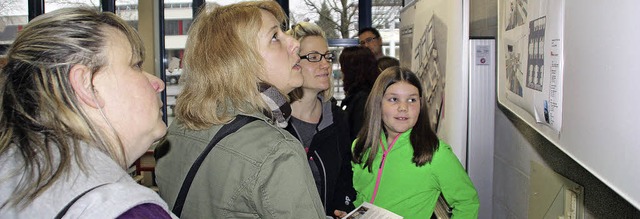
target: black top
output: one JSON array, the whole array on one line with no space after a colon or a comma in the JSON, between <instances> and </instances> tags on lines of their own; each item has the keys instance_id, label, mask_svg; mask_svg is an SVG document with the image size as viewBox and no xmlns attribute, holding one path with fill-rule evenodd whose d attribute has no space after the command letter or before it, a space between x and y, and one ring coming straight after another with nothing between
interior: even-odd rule
<instances>
[{"instance_id":1,"label":"black top","mask_svg":"<svg viewBox=\"0 0 640 219\"><path fill-rule=\"evenodd\" d=\"M352 181L353 173L351 167L351 140L348 134L349 126L346 120L344 112L336 105L330 102L323 102L323 108L322 117L316 128L317 131L313 137L307 154L312 167L314 165L318 167L319 175L313 175L317 182L319 179L322 185L319 191L321 199L325 207L326 215L334 216L333 210L340 210L348 212L354 209L353 202L356 197L356 193L353 187ZM294 123L290 123L287 129L296 138L300 139L301 128Z\"/></svg>"},{"instance_id":2,"label":"black top","mask_svg":"<svg viewBox=\"0 0 640 219\"><path fill-rule=\"evenodd\" d=\"M342 102L341 104L342 108L346 111L347 116L347 120L350 127L349 132L350 140L353 141L357 137L358 133L363 125L364 121L364 113L366 102L370 92L370 89L359 89L352 94L348 94Z\"/></svg>"}]
</instances>

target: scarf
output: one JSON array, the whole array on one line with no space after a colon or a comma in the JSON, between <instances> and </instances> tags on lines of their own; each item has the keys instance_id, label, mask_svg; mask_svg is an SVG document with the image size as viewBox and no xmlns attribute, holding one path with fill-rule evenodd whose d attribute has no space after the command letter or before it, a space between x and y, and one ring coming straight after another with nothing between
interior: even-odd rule
<instances>
[{"instance_id":1,"label":"scarf","mask_svg":"<svg viewBox=\"0 0 640 219\"><path fill-rule=\"evenodd\" d=\"M287 101L286 97L280 93L278 89L272 86L267 84L261 83L258 88L264 101L266 102L271 112L265 112L265 115L274 119L275 123L278 127L283 128L287 127L289 119L291 115L291 109L290 105Z\"/></svg>"}]
</instances>

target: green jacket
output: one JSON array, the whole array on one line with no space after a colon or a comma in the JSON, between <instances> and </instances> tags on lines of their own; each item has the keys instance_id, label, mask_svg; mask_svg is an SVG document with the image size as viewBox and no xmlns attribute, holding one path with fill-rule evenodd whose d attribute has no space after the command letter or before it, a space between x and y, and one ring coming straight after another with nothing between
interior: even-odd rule
<instances>
[{"instance_id":1,"label":"green jacket","mask_svg":"<svg viewBox=\"0 0 640 219\"><path fill-rule=\"evenodd\" d=\"M253 114L259 119L246 125L224 138L217 144L204 161L195 177L185 202L181 218L324 218L324 212L304 150L299 141L284 130L273 125L270 119L261 114ZM170 152L157 160L156 179L160 195L172 208L183 181L190 167L222 125L215 125L205 130L197 131L185 129L177 119L170 125L167 138Z\"/></svg>"},{"instance_id":2,"label":"green jacket","mask_svg":"<svg viewBox=\"0 0 640 219\"><path fill-rule=\"evenodd\" d=\"M470 179L449 145L440 140L439 148L433 156L432 162L418 168L412 161L413 151L409 138L410 130L400 135L390 152L387 154L377 194L373 204L382 207L408 219L421 218L430 218L436 205L437 200L441 193L449 205L453 207L453 213L452 218L477 218L479 205L478 195ZM363 201L370 202L374 190L382 156L384 150L379 150L372 164L372 172L368 172L368 168L363 169L364 164L353 164L353 184L358 194L354 205L359 206ZM382 139L384 146L388 148L386 138L383 133Z\"/></svg>"}]
</instances>

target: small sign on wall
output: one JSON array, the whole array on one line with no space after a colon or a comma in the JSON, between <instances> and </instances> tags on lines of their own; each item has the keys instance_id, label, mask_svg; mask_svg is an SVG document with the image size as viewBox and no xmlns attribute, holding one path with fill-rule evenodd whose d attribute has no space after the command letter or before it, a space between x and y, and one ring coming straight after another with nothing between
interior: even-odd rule
<instances>
[{"instance_id":1,"label":"small sign on wall","mask_svg":"<svg viewBox=\"0 0 640 219\"><path fill-rule=\"evenodd\" d=\"M491 50L489 45L477 45L475 49L476 59L476 65L489 65L490 61L491 63L490 56L491 55L490 52Z\"/></svg>"}]
</instances>

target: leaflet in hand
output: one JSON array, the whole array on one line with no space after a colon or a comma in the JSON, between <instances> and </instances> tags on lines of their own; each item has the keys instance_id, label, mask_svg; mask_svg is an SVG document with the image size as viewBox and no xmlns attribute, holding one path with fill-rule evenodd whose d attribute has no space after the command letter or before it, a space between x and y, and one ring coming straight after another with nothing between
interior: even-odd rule
<instances>
[{"instance_id":1,"label":"leaflet in hand","mask_svg":"<svg viewBox=\"0 0 640 219\"><path fill-rule=\"evenodd\" d=\"M394 213L383 208L379 207L367 202L364 202L358 207L354 210L350 212L347 216L346 216L341 219L401 219L404 218Z\"/></svg>"}]
</instances>

